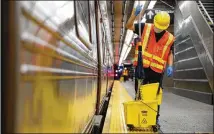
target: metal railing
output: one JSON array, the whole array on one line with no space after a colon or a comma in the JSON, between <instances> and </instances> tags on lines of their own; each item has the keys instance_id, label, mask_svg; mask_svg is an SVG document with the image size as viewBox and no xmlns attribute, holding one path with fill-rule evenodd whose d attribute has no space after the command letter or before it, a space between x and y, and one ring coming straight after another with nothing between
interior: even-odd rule
<instances>
[{"instance_id":1,"label":"metal railing","mask_svg":"<svg viewBox=\"0 0 214 134\"><path fill-rule=\"evenodd\" d=\"M213 21L211 17L209 15L205 8L201 2L202 1L198 1L200 5L204 11L206 15L213 26Z\"/></svg>"}]
</instances>

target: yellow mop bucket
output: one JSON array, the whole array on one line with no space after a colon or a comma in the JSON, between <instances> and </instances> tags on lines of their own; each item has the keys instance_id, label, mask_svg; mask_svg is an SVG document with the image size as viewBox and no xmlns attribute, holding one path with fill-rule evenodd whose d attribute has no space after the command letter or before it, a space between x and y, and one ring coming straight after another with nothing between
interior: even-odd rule
<instances>
[{"instance_id":1,"label":"yellow mop bucket","mask_svg":"<svg viewBox=\"0 0 214 134\"><path fill-rule=\"evenodd\" d=\"M141 85L140 88L140 95L142 100L126 102L124 104L124 111L125 119L127 126L132 127L138 127L145 128L156 125L156 121L157 109L158 104L161 103L162 96L157 97L157 93L159 85L159 83L153 83L151 84ZM159 92L162 93L162 91Z\"/></svg>"},{"instance_id":2,"label":"yellow mop bucket","mask_svg":"<svg viewBox=\"0 0 214 134\"><path fill-rule=\"evenodd\" d=\"M140 87L140 91L141 99L146 100L156 100L157 98L157 93L159 85L159 83L150 83L152 84L141 85Z\"/></svg>"},{"instance_id":3,"label":"yellow mop bucket","mask_svg":"<svg viewBox=\"0 0 214 134\"><path fill-rule=\"evenodd\" d=\"M127 125L127 126L131 127L142 128L149 128L147 127L156 125L157 106L158 103L157 100L150 101L146 101L141 100L137 101L133 101L124 103L124 109L125 121Z\"/></svg>"},{"instance_id":4,"label":"yellow mop bucket","mask_svg":"<svg viewBox=\"0 0 214 134\"><path fill-rule=\"evenodd\" d=\"M154 83L150 84L142 85L140 86L140 90L141 98L144 100L154 100L154 99L158 100L158 105L160 105L162 101L162 97L163 91L162 93L162 88L160 88L159 94L157 94L158 86L159 88L159 83Z\"/></svg>"}]
</instances>

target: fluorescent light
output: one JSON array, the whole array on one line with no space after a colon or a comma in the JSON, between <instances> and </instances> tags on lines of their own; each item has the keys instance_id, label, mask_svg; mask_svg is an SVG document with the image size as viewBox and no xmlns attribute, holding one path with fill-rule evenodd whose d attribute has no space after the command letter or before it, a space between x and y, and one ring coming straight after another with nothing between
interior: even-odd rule
<instances>
[{"instance_id":1,"label":"fluorescent light","mask_svg":"<svg viewBox=\"0 0 214 134\"><path fill-rule=\"evenodd\" d=\"M132 47L133 46L129 46L127 51L123 59L124 60L126 60L127 57Z\"/></svg>"},{"instance_id":2,"label":"fluorescent light","mask_svg":"<svg viewBox=\"0 0 214 134\"><path fill-rule=\"evenodd\" d=\"M157 1L152 1L154 0L150 1L149 5L147 9L153 9L153 8L155 5Z\"/></svg>"},{"instance_id":3,"label":"fluorescent light","mask_svg":"<svg viewBox=\"0 0 214 134\"><path fill-rule=\"evenodd\" d=\"M121 54L121 56L119 61L122 62L124 58L126 50L127 50L128 45L125 43L124 43Z\"/></svg>"},{"instance_id":4,"label":"fluorescent light","mask_svg":"<svg viewBox=\"0 0 214 134\"><path fill-rule=\"evenodd\" d=\"M124 42L121 54L119 61L119 64L120 66L125 58L126 60L126 56L127 58L129 51L130 53L131 47L129 47L133 36L134 35L133 31L129 30L128 30L126 35L125 42Z\"/></svg>"},{"instance_id":5,"label":"fluorescent light","mask_svg":"<svg viewBox=\"0 0 214 134\"><path fill-rule=\"evenodd\" d=\"M119 61L119 65L121 65L122 63L127 57L132 47L132 46L128 46L128 45L126 45L125 49L124 49L125 51L123 51L123 55L122 54ZM126 50L127 50L127 51Z\"/></svg>"},{"instance_id":6,"label":"fluorescent light","mask_svg":"<svg viewBox=\"0 0 214 134\"><path fill-rule=\"evenodd\" d=\"M131 30L127 30L127 32L126 37L124 42L127 44L129 43L132 37L133 33L133 31Z\"/></svg>"},{"instance_id":7,"label":"fluorescent light","mask_svg":"<svg viewBox=\"0 0 214 134\"><path fill-rule=\"evenodd\" d=\"M120 66L123 61L124 60L126 59L132 47L133 46L131 46L127 44L122 45L125 46L123 48L119 62L119 64Z\"/></svg>"}]
</instances>

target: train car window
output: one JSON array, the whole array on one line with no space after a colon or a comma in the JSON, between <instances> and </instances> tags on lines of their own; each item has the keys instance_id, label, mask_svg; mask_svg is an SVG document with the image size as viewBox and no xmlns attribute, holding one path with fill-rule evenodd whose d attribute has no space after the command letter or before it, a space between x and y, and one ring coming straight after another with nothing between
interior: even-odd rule
<instances>
[{"instance_id":1,"label":"train car window","mask_svg":"<svg viewBox=\"0 0 214 134\"><path fill-rule=\"evenodd\" d=\"M95 60L97 60L97 55L96 50L97 52L97 48L96 43L97 45L96 36L96 26L95 13L94 8L95 10L94 5L94 1L89 1L90 11L90 13L91 17L90 15L91 27L91 36L92 44L94 44L92 47L92 51L94 52L93 55L92 55Z\"/></svg>"},{"instance_id":2,"label":"train car window","mask_svg":"<svg viewBox=\"0 0 214 134\"><path fill-rule=\"evenodd\" d=\"M78 36L83 43L85 44L85 46L91 50L92 49L92 45L90 41L89 34L88 18L88 0L87 2L85 1L77 1L75 2L76 4L76 8L77 24Z\"/></svg>"},{"instance_id":3,"label":"train car window","mask_svg":"<svg viewBox=\"0 0 214 134\"><path fill-rule=\"evenodd\" d=\"M104 35L103 34L103 29L101 21L99 24L99 32L100 42L99 43L101 52L100 50L100 56L102 64L103 64L103 44L102 40ZM99 17L98 17L100 21L101 16L100 11L101 10L98 10L99 12Z\"/></svg>"},{"instance_id":4,"label":"train car window","mask_svg":"<svg viewBox=\"0 0 214 134\"><path fill-rule=\"evenodd\" d=\"M103 35L102 33L103 37L102 43L103 47L103 64L106 65L107 65L107 40L106 35L107 37L104 26L102 26Z\"/></svg>"},{"instance_id":5,"label":"train car window","mask_svg":"<svg viewBox=\"0 0 214 134\"><path fill-rule=\"evenodd\" d=\"M25 4L25 6L29 9L33 16L34 16L40 20L41 22L49 27L54 31L56 31L60 33L62 37L63 37L82 51L83 51L87 52L88 50L85 46L77 37L75 28L76 30L74 15L74 3L73 1L65 2L58 1L48 2L44 2L46 1L40 2L39 0L39 2L35 4L34 10L32 10L32 3L30 4ZM50 35L42 29L34 24L35 23L30 23L29 27L28 32L33 34L39 38L48 42L47 37L51 36ZM56 40L55 42L50 42L52 43L56 46L60 48L60 49L73 54L73 55L77 56L82 60L86 60L83 56L79 54L74 50L70 47L60 41ZM46 6L47 8L47 5L51 5L50 8L45 9Z\"/></svg>"},{"instance_id":6,"label":"train car window","mask_svg":"<svg viewBox=\"0 0 214 134\"><path fill-rule=\"evenodd\" d=\"M39 11L37 12L41 11L41 15L40 13L41 16L42 14L46 16L45 17L44 20L48 18L49 17L53 16L54 15L57 8L58 8L56 4L55 4L51 1L39 1L36 3L36 7L34 11L36 12ZM53 5L49 8L45 8L48 7L49 7L49 5ZM41 18L42 16L39 17Z\"/></svg>"},{"instance_id":7,"label":"train car window","mask_svg":"<svg viewBox=\"0 0 214 134\"><path fill-rule=\"evenodd\" d=\"M78 14L81 14L81 16L80 16L82 20L84 20L85 23L83 24L86 26L86 30L89 31L89 25L88 27L89 23L88 8L88 1L77 1L79 7L78 10Z\"/></svg>"},{"instance_id":8,"label":"train car window","mask_svg":"<svg viewBox=\"0 0 214 134\"><path fill-rule=\"evenodd\" d=\"M102 46L103 56L103 64L106 65L105 62L105 57L106 59L105 55L105 51L106 47L105 42L105 34L103 26L102 28L103 30L102 35L103 35L102 39L102 43L103 47Z\"/></svg>"},{"instance_id":9,"label":"train car window","mask_svg":"<svg viewBox=\"0 0 214 134\"><path fill-rule=\"evenodd\" d=\"M75 34L76 30L75 32L75 28L74 11L74 3L75 2L71 1L70 2L63 5L57 10L55 16L54 15L51 19L59 26L59 32L62 34L66 35L70 32L71 32Z\"/></svg>"},{"instance_id":10,"label":"train car window","mask_svg":"<svg viewBox=\"0 0 214 134\"><path fill-rule=\"evenodd\" d=\"M57 9L56 7L54 14L44 23L47 23L49 26L54 25L57 27L56 31L63 37L75 46L86 51L87 50L81 42L81 41L77 39L76 30L75 20L74 11L74 3L73 1L65 2L64 3L60 1L58 7ZM72 53L72 55L79 56L79 59L84 59L83 56L77 54L77 53L75 50L68 46L64 43L61 42L63 41L59 41L57 44L60 49L65 51L66 52ZM58 0L57 2L53 2L57 5Z\"/></svg>"}]
</instances>

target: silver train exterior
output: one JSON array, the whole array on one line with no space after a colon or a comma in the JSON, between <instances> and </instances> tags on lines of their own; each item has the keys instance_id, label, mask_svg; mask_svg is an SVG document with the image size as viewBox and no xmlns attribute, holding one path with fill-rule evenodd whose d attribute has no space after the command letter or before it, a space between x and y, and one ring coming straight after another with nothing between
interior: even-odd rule
<instances>
[{"instance_id":1,"label":"silver train exterior","mask_svg":"<svg viewBox=\"0 0 214 134\"><path fill-rule=\"evenodd\" d=\"M95 1L17 1L11 3L14 9L11 17L15 20L16 29L13 29L17 36L14 36L15 42L13 49L16 54L16 63L14 69L16 80L16 91L15 98L14 127L14 132L25 133L33 132L40 133L62 132L77 133L84 132L96 113L98 115L105 97L113 83L114 75L113 62L111 54L111 50L107 41L107 37L103 21L96 21L95 6ZM101 20L102 15L98 7L97 19ZM98 88L99 70L101 71L100 78L100 88ZM100 63L100 68L97 64Z\"/></svg>"}]
</instances>

